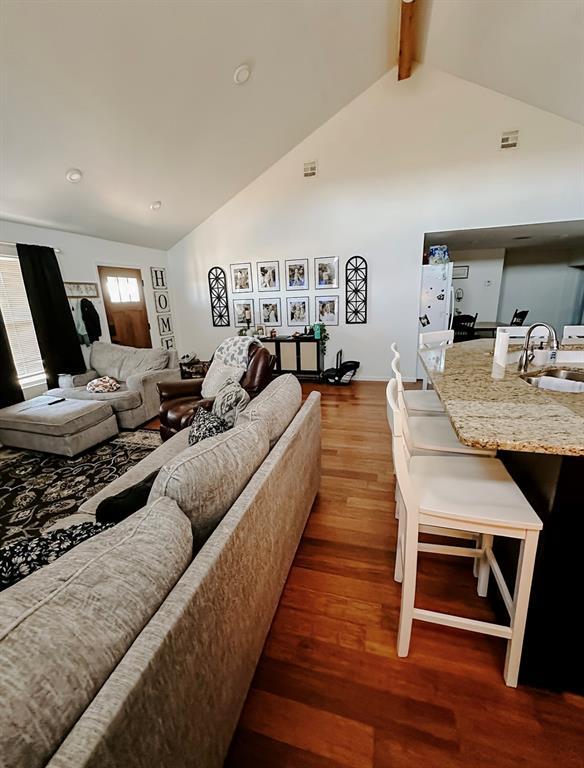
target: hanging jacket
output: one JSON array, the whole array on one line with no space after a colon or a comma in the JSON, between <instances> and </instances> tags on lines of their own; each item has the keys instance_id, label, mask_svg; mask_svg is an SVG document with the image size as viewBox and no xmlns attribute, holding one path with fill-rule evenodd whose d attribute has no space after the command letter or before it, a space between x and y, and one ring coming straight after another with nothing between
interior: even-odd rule
<instances>
[{"instance_id":1,"label":"hanging jacket","mask_svg":"<svg viewBox=\"0 0 584 768\"><path fill-rule=\"evenodd\" d=\"M80 300L81 310L81 314L87 333L90 342L96 341L100 338L102 333L100 319L96 309L91 301L86 298Z\"/></svg>"}]
</instances>

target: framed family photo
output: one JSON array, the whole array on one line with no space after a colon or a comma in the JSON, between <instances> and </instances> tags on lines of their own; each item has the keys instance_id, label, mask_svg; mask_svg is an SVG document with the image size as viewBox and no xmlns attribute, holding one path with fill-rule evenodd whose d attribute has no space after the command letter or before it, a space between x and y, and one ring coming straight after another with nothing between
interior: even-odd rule
<instances>
[{"instance_id":1,"label":"framed family photo","mask_svg":"<svg viewBox=\"0 0 584 768\"><path fill-rule=\"evenodd\" d=\"M292 260L286 260L285 264L286 274L286 290L308 290L309 286L308 267L308 259L296 259Z\"/></svg>"},{"instance_id":2,"label":"framed family photo","mask_svg":"<svg viewBox=\"0 0 584 768\"><path fill-rule=\"evenodd\" d=\"M317 289L330 289L339 287L339 261L338 257L321 257L315 259L315 280Z\"/></svg>"},{"instance_id":3,"label":"framed family photo","mask_svg":"<svg viewBox=\"0 0 584 768\"><path fill-rule=\"evenodd\" d=\"M251 263L230 264L232 287L232 293L239 293L250 292L253 290L252 277L252 272Z\"/></svg>"},{"instance_id":4,"label":"framed family photo","mask_svg":"<svg viewBox=\"0 0 584 768\"><path fill-rule=\"evenodd\" d=\"M280 284L279 261L265 261L257 263L258 277L258 291L280 291Z\"/></svg>"},{"instance_id":5,"label":"framed family photo","mask_svg":"<svg viewBox=\"0 0 584 768\"><path fill-rule=\"evenodd\" d=\"M260 321L266 326L282 326L281 307L281 301L279 297L266 299L260 299Z\"/></svg>"},{"instance_id":6,"label":"framed family photo","mask_svg":"<svg viewBox=\"0 0 584 768\"><path fill-rule=\"evenodd\" d=\"M287 297L287 326L304 326L309 325L309 297L295 297Z\"/></svg>"},{"instance_id":7,"label":"framed family photo","mask_svg":"<svg viewBox=\"0 0 584 768\"><path fill-rule=\"evenodd\" d=\"M254 303L252 299L234 299L233 303L235 323L235 327L248 328L255 325Z\"/></svg>"},{"instance_id":8,"label":"framed family photo","mask_svg":"<svg viewBox=\"0 0 584 768\"><path fill-rule=\"evenodd\" d=\"M323 323L327 325L339 325L339 296L315 296L316 308L316 318L315 322L319 323Z\"/></svg>"}]
</instances>

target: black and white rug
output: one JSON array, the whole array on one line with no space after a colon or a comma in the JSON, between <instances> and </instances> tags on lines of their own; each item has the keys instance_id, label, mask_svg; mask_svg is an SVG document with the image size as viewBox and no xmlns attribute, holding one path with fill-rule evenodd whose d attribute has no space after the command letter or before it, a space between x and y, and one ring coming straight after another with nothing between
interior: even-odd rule
<instances>
[{"instance_id":1,"label":"black and white rug","mask_svg":"<svg viewBox=\"0 0 584 768\"><path fill-rule=\"evenodd\" d=\"M59 519L75 512L82 503L129 469L161 444L159 432L148 430L139 430L122 434L73 458L69 458L43 453L0 447L0 547L22 538L31 538L39 535Z\"/></svg>"}]
</instances>

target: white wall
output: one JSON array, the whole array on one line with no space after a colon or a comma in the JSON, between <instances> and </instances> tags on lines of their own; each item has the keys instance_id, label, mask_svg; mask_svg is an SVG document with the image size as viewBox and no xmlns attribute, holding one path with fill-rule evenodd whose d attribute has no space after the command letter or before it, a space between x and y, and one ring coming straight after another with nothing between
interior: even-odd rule
<instances>
[{"instance_id":1,"label":"white wall","mask_svg":"<svg viewBox=\"0 0 584 768\"><path fill-rule=\"evenodd\" d=\"M584 270L571 265L584 265L584 253L567 250L517 248L508 250L506 255L503 274L499 312L499 320L509 320L516 308L530 310L525 325L538 321L547 322L554 326L561 337L564 324L580 324L582 320L582 296L584 289Z\"/></svg>"},{"instance_id":2,"label":"white wall","mask_svg":"<svg viewBox=\"0 0 584 768\"><path fill-rule=\"evenodd\" d=\"M167 266L167 253L163 251L137 246L71 233L0 220L0 241L44 245L62 250L57 256L64 281L82 281L99 283L98 265L109 265L140 268L144 283L144 292L151 329L152 346L160 345L149 266ZM102 331L102 340L109 341L110 337L103 302L100 298L93 302L100 316Z\"/></svg>"},{"instance_id":3,"label":"white wall","mask_svg":"<svg viewBox=\"0 0 584 768\"><path fill-rule=\"evenodd\" d=\"M468 278L452 280L455 292L459 288L463 290L463 297L461 301L455 301L455 309L464 314L478 315L477 322L496 320L499 301L499 297L505 253L505 248L492 249L460 250L450 251L450 256L457 266L468 265Z\"/></svg>"},{"instance_id":4,"label":"white wall","mask_svg":"<svg viewBox=\"0 0 584 768\"><path fill-rule=\"evenodd\" d=\"M584 218L584 130L581 126L502 95L426 67L418 67L411 79L398 83L393 69L252 183L168 252L180 351L192 349L207 356L231 330L212 329L206 276L210 266L237 262L304 257L339 255L343 268L348 256L361 253L369 262L369 324L330 328L328 363L340 346L348 357L361 360L363 378L387 378L390 342L398 340L405 377L414 377L415 366L421 260L425 232ZM498 151L501 131L521 128L521 148L516 151ZM310 181L302 177L303 161L314 159L319 161L319 175ZM344 311L344 290L340 290L341 316Z\"/></svg>"}]
</instances>

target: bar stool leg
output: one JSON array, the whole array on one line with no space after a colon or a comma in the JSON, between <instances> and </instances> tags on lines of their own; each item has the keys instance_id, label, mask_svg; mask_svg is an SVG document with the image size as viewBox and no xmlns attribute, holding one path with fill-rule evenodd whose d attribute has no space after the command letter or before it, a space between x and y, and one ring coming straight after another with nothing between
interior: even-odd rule
<instances>
[{"instance_id":1,"label":"bar stool leg","mask_svg":"<svg viewBox=\"0 0 584 768\"><path fill-rule=\"evenodd\" d=\"M398 526L394 575L394 580L400 584L403 580L403 529L404 527L402 522L403 518L403 515L398 518Z\"/></svg>"},{"instance_id":2,"label":"bar stool leg","mask_svg":"<svg viewBox=\"0 0 584 768\"><path fill-rule=\"evenodd\" d=\"M412 628L416 586L418 545L418 532L417 525L406 525L404 530L405 540L402 589L397 648L397 656L402 657L408 656Z\"/></svg>"},{"instance_id":3,"label":"bar stool leg","mask_svg":"<svg viewBox=\"0 0 584 768\"><path fill-rule=\"evenodd\" d=\"M525 539L521 543L521 547L514 593L514 614L511 622L512 638L508 641L504 672L504 678L507 685L511 687L517 687L524 634L536 553L539 531L526 531Z\"/></svg>"},{"instance_id":4,"label":"bar stool leg","mask_svg":"<svg viewBox=\"0 0 584 768\"><path fill-rule=\"evenodd\" d=\"M479 558L475 557L473 563L473 574L476 579L479 575ZM478 536L475 547L479 549L482 548L482 534Z\"/></svg>"},{"instance_id":5,"label":"bar stool leg","mask_svg":"<svg viewBox=\"0 0 584 768\"><path fill-rule=\"evenodd\" d=\"M487 550L491 549L493 542L493 536L489 534L483 534L481 537L481 546L483 550L483 553L479 561L478 570L478 575L477 592L479 596L486 597L489 583L490 567L487 555Z\"/></svg>"}]
</instances>

